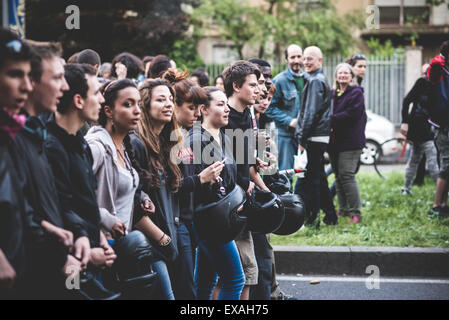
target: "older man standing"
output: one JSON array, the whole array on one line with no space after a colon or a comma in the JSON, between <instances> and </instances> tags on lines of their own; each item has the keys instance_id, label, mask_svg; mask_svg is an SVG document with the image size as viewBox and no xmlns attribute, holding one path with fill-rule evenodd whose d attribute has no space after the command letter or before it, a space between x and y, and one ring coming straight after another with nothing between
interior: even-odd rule
<instances>
[{"instance_id":1,"label":"older man standing","mask_svg":"<svg viewBox=\"0 0 449 320\"><path fill-rule=\"evenodd\" d=\"M329 191L324 169L324 153L329 142L330 129L331 103L331 91L322 70L322 62L323 58L321 50L317 47L313 46L305 49L304 54L304 66L308 76L307 81L303 89L302 106L297 121L295 135L298 149L302 153L306 148L308 161L306 174L304 179L300 179L295 187L295 192L302 196L306 204L308 216L306 226L315 228L319 228L320 221L317 217L322 203L329 201ZM337 218L334 210L328 210L323 221L327 224L336 224Z\"/></svg>"},{"instance_id":2,"label":"older man standing","mask_svg":"<svg viewBox=\"0 0 449 320\"><path fill-rule=\"evenodd\" d=\"M287 69L282 72L272 80L276 87L276 92L268 109L265 114L269 119L274 120L278 131L278 149L279 169L281 170L293 168L294 162L294 156L297 150L297 145L294 134L298 115L300 108L301 97L305 81L302 69L303 63L302 57L303 53L301 47L295 44L290 44L285 51L285 58L288 64Z\"/></svg>"}]
</instances>

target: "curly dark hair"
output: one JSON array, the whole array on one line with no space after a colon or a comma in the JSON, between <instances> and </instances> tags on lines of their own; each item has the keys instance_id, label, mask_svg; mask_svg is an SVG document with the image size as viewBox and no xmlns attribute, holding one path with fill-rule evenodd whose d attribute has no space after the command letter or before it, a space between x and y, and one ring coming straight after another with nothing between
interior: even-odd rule
<instances>
[{"instance_id":1,"label":"curly dark hair","mask_svg":"<svg viewBox=\"0 0 449 320\"><path fill-rule=\"evenodd\" d=\"M124 52L114 57L111 63L112 64L111 77L117 78L116 69L115 71L115 66L117 62L120 62L126 66L127 70L127 76L125 76L129 79L133 79L137 78L139 74L143 72L144 70L143 64L140 58L139 58L133 54L128 52Z\"/></svg>"},{"instance_id":2,"label":"curly dark hair","mask_svg":"<svg viewBox=\"0 0 449 320\"><path fill-rule=\"evenodd\" d=\"M151 61L149 69L149 78L155 79L156 78L161 77L164 72L170 68L171 68L171 64L169 59L167 56L163 55L156 55Z\"/></svg>"}]
</instances>

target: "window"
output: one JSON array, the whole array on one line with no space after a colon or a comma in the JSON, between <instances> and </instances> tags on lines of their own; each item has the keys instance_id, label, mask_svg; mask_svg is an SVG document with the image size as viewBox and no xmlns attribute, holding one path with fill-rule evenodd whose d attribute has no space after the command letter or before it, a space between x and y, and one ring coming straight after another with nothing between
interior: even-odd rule
<instances>
[{"instance_id":1,"label":"window","mask_svg":"<svg viewBox=\"0 0 449 320\"><path fill-rule=\"evenodd\" d=\"M409 22L415 24L429 24L430 11L429 7L405 7L404 10L404 21L405 23Z\"/></svg>"},{"instance_id":2,"label":"window","mask_svg":"<svg viewBox=\"0 0 449 320\"><path fill-rule=\"evenodd\" d=\"M379 7L379 12L380 24L399 24L400 22L400 7Z\"/></svg>"},{"instance_id":3,"label":"window","mask_svg":"<svg viewBox=\"0 0 449 320\"><path fill-rule=\"evenodd\" d=\"M405 24L409 23L414 24L429 24L430 12L430 6L405 6L403 9L403 19L401 19L401 6L379 6L380 24L388 25L395 24Z\"/></svg>"}]
</instances>

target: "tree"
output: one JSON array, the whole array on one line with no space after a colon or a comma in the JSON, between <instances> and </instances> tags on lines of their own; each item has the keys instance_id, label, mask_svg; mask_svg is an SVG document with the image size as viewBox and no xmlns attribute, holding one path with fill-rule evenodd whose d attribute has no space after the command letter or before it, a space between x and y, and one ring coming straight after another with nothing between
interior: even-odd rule
<instances>
[{"instance_id":1,"label":"tree","mask_svg":"<svg viewBox=\"0 0 449 320\"><path fill-rule=\"evenodd\" d=\"M181 5L187 3L192 4L194 0L172 0L168 1L148 0L46 0L27 0L26 5L26 34L29 39L44 41L58 41L62 43L66 57L85 48L91 48L99 52L103 61L111 61L116 54L125 51L132 52L138 56L151 55L162 53L169 55L175 42L183 37L190 24L190 17L181 10ZM68 5L77 5L80 10L80 29L67 30L65 23L68 16L65 12Z\"/></svg>"},{"instance_id":2,"label":"tree","mask_svg":"<svg viewBox=\"0 0 449 320\"><path fill-rule=\"evenodd\" d=\"M255 32L257 17L257 9L249 6L246 0L202 0L200 6L194 10L192 17L196 23L197 29L196 31L203 35L205 30L210 30L216 28L223 40L228 40L232 42L240 58L243 59L243 48L245 44L254 39L256 32Z\"/></svg>"},{"instance_id":3,"label":"tree","mask_svg":"<svg viewBox=\"0 0 449 320\"><path fill-rule=\"evenodd\" d=\"M448 9L449 7L449 0L426 0L426 3L433 6L438 6L444 3L447 3Z\"/></svg>"},{"instance_id":4,"label":"tree","mask_svg":"<svg viewBox=\"0 0 449 320\"><path fill-rule=\"evenodd\" d=\"M331 4L330 0L322 0L318 2L287 0L278 0L274 10L275 14L270 19L269 24L271 27L275 43L284 48L291 43L297 43L304 47L315 45L321 48L325 55L338 54L346 55L349 54L355 43L352 33L353 29L363 27L363 15L349 14L344 17L338 17L335 7Z\"/></svg>"},{"instance_id":5,"label":"tree","mask_svg":"<svg viewBox=\"0 0 449 320\"><path fill-rule=\"evenodd\" d=\"M261 58L267 55L266 48L268 43L275 42L275 56L281 61L281 51L290 43L296 42L303 46L316 45L320 47L326 55L338 53L347 54L354 45L354 40L352 36L352 28L363 27L363 15L348 15L344 17L338 17L335 8L329 0L313 1L283 0L265 0L264 5L256 7L250 6L247 0L203 0L198 8L194 12L194 20L203 31L215 27L224 40L231 41L243 60L243 45L258 45L258 53Z\"/></svg>"}]
</instances>

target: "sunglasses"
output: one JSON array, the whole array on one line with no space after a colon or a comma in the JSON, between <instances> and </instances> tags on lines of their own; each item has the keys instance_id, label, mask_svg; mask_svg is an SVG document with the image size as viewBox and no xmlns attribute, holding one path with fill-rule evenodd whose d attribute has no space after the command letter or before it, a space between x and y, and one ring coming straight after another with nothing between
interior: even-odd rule
<instances>
[{"instance_id":1,"label":"sunglasses","mask_svg":"<svg viewBox=\"0 0 449 320\"><path fill-rule=\"evenodd\" d=\"M21 41L17 40L12 40L6 44L6 48L12 52L16 53L20 53L23 47L23 45Z\"/></svg>"},{"instance_id":2,"label":"sunglasses","mask_svg":"<svg viewBox=\"0 0 449 320\"><path fill-rule=\"evenodd\" d=\"M358 60L360 59L367 60L366 56L362 54L354 54L351 59L354 60Z\"/></svg>"}]
</instances>

